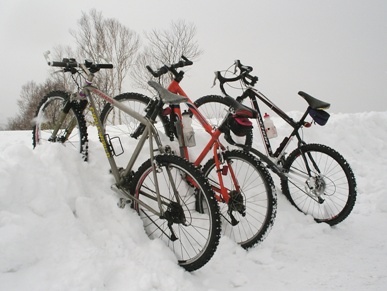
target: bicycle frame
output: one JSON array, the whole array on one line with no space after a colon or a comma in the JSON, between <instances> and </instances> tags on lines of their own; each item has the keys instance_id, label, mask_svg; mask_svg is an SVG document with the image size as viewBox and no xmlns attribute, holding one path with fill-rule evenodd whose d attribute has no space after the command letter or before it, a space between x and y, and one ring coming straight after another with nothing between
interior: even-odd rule
<instances>
[{"instance_id":1,"label":"bicycle frame","mask_svg":"<svg viewBox=\"0 0 387 291\"><path fill-rule=\"evenodd\" d=\"M253 87L248 87L241 97L243 99L247 97L249 98L253 108L258 112L257 121L267 154L266 156L254 148L248 149L251 151L269 165L272 170L279 176L286 179L288 177L288 173L284 173L281 168L281 164L280 163L285 154L285 151L295 136L298 141L298 146L306 144L302 139L299 133L299 129L303 127L310 127L311 123L305 121L308 114L308 110L305 111L299 121L295 121L270 100L262 93ZM270 142L265 129L257 98L277 114L293 128L290 134L284 138L274 153L273 152ZM311 170L309 166L307 160L302 153L306 168L310 177ZM313 157L309 156L310 160L315 164ZM305 177L299 173L294 173L301 177ZM317 166L314 167L318 170Z\"/></svg>"},{"instance_id":2,"label":"bicycle frame","mask_svg":"<svg viewBox=\"0 0 387 291\"><path fill-rule=\"evenodd\" d=\"M97 128L99 138L103 147L111 169L111 173L113 174L116 184L112 185L112 190L126 199L135 201L154 214L163 217L164 214L161 205L166 202L162 202L160 192L157 186L158 185L156 171L157 166L154 160L154 146L153 141L155 141L157 148L161 153L165 152L163 147L157 130L151 122L143 116L130 108L115 100L91 84L94 76L84 65L79 65L87 75L86 84L76 93L71 96L80 96L82 100L87 100L89 105L90 110ZM126 167L121 172L119 169L114 158L114 150L98 116L95 101L95 95L103 99L115 107L136 119L145 125L144 133L139 140ZM128 191L121 188L131 174L134 165L139 156L141 151L148 139L150 157L153 167L153 178L155 178L157 202L159 209L156 210L134 196ZM55 133L60 127L65 117L69 110L62 111L62 117L56 127ZM172 185L177 202L180 200L174 185ZM75 128L75 123L71 122L68 134ZM168 173L169 177L172 174ZM68 101L70 105L71 100Z\"/></svg>"},{"instance_id":3,"label":"bicycle frame","mask_svg":"<svg viewBox=\"0 0 387 291\"><path fill-rule=\"evenodd\" d=\"M154 125L141 115L130 108L118 102L98 89L90 85L86 85L83 89L87 96L90 103L90 108L95 122L97 126L98 134L105 151L106 156L109 162L117 187L121 186L125 181L125 177L129 177L135 163L147 139L149 142L149 152L153 167L153 176L155 180L155 184L158 185L154 159L154 148L153 141L154 139L160 152L164 152L160 138ZM102 98L118 109L130 115L145 125L145 129L144 133L139 140L127 165L125 169L120 173L113 156L111 146L108 141L108 138L105 133L101 122L96 113L96 108L93 96L92 93ZM126 191L124 192L118 188L112 188L116 191L129 197L156 215L162 216L164 214L152 208ZM160 210L162 210L161 203L162 205L161 196L157 187L156 186L157 196L157 202ZM178 195L176 195L176 200L178 201Z\"/></svg>"},{"instance_id":4,"label":"bicycle frame","mask_svg":"<svg viewBox=\"0 0 387 291\"><path fill-rule=\"evenodd\" d=\"M223 151L226 149L219 140L219 138L222 133L218 128L214 129L212 126L200 112L187 95L181 87L178 81L172 80L168 88L169 91L175 94L181 95L187 99L186 103L192 113L198 120L204 129L211 137L209 141L194 162L194 166L200 166L207 154L212 148L219 182L219 187L212 186L215 193L220 193L220 197L216 196L217 200L222 200L227 203L228 203L230 197L227 190L224 185L222 174L223 170L221 167L221 162L218 157L219 150ZM170 106L173 112L178 118L180 123L182 119L182 115L179 103L176 106L175 104ZM240 186L239 185L232 167L229 165L227 169L230 173L237 191L239 191ZM184 156L188 161L189 157L188 148L184 145L184 141L180 140L181 151L180 154Z\"/></svg>"}]
</instances>

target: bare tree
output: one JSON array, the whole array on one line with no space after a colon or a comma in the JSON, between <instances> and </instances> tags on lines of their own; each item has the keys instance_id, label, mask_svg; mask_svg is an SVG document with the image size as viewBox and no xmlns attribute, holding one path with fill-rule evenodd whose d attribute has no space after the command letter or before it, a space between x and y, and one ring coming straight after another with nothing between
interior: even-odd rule
<instances>
[{"instance_id":1,"label":"bare tree","mask_svg":"<svg viewBox=\"0 0 387 291\"><path fill-rule=\"evenodd\" d=\"M17 116L8 120L7 129L14 130L26 130L31 129L32 125L32 121L35 116L37 108L43 97L48 93L54 90L64 90L63 83L59 83L48 79L43 85L39 85L32 81L25 84L22 88L20 95L20 99L18 99L17 104L19 108L19 112Z\"/></svg>"},{"instance_id":2,"label":"bare tree","mask_svg":"<svg viewBox=\"0 0 387 291\"><path fill-rule=\"evenodd\" d=\"M170 28L166 30L155 29L150 32L145 34L148 43L141 54L137 59L136 64L136 69L132 73L132 78L136 87L149 91L149 87L146 82L152 77L144 66L149 65L153 68L157 68L164 64L169 64L177 62L180 58L183 55L194 61L194 60L203 53L199 48L199 46L195 40L196 32L196 28L194 24L181 20L171 23ZM165 76L160 79L161 83L169 82L171 76Z\"/></svg>"},{"instance_id":3,"label":"bare tree","mask_svg":"<svg viewBox=\"0 0 387 291\"><path fill-rule=\"evenodd\" d=\"M112 62L114 66L114 70L101 70L96 76L96 82L101 89L110 95L114 96L122 92L124 79L136 57L137 52L140 46L140 40L138 34L124 26L114 19L104 19L101 12L92 9L89 14L83 12L82 16L78 22L78 30L74 30L70 31L71 35L75 38L78 48L78 58L88 58L98 62L106 63L107 62Z\"/></svg>"},{"instance_id":4,"label":"bare tree","mask_svg":"<svg viewBox=\"0 0 387 291\"><path fill-rule=\"evenodd\" d=\"M76 51L68 47L59 46L55 48L55 59L60 60L64 57L73 57L80 61L87 59L91 59L96 62L102 63L113 62L114 70L102 70L96 74L95 82L100 89L112 96L122 93L124 79L133 67L131 76L137 88L149 89L147 82L151 76L144 66L151 65L154 69L163 64L177 62L182 54L194 61L202 52L195 40L196 30L194 24L188 24L183 21L172 22L169 30L161 30L155 29L145 35L148 43L139 55L140 39L138 34L125 27L116 20L103 18L102 13L92 9L88 14L83 12L78 24L78 29L70 31L76 42ZM29 129L37 107L44 95L53 90L61 90L72 91L76 90L76 85L71 79L71 74L54 74L42 85L38 85L33 82L28 83L22 87L21 95L18 104L20 112L15 118L8 120L7 129ZM164 76L161 81L165 83L169 76ZM96 105L101 109L104 103L102 102Z\"/></svg>"}]
</instances>

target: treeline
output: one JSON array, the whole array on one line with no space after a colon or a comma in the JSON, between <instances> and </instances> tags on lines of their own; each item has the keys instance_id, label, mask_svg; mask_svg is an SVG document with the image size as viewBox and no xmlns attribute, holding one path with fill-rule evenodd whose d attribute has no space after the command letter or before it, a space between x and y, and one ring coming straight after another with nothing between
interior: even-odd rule
<instances>
[{"instance_id":1,"label":"treeline","mask_svg":"<svg viewBox=\"0 0 387 291\"><path fill-rule=\"evenodd\" d=\"M111 96L115 96L122 93L124 80L129 79L132 89L148 90L147 82L151 76L144 66L160 67L160 64L176 62L182 54L194 60L202 53L195 39L197 29L194 25L181 20L172 23L168 29L155 29L141 35L112 18L104 18L101 12L92 9L89 13L83 12L77 23L77 29L69 31L74 40L74 46L59 46L54 48L51 55L51 60L60 60L65 57L72 57L79 61L89 59L101 63L113 63L114 69L101 71L96 75L95 82L97 86ZM52 73L42 85L31 80L22 86L20 96L17 102L19 111L15 117L8 120L6 130L26 130L31 129L37 106L44 95L53 90L67 90L72 91L76 90L70 74L54 73L55 69L52 69ZM104 106L103 101L97 107ZM163 78L162 83L167 82Z\"/></svg>"}]
</instances>

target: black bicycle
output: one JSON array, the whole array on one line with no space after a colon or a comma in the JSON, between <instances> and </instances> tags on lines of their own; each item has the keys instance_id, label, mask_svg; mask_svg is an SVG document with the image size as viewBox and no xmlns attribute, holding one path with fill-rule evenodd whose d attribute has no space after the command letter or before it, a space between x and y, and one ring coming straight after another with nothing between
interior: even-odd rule
<instances>
[{"instance_id":1,"label":"black bicycle","mask_svg":"<svg viewBox=\"0 0 387 291\"><path fill-rule=\"evenodd\" d=\"M323 126L327 123L330 116L325 110L329 108L330 104L313 97L305 92L300 91L299 95L309 104L299 121L293 119L276 105L268 98L254 87L258 80L257 76L251 75L252 67L242 65L238 59L234 64L233 77L226 77L219 71L214 74L219 82L221 91L227 98L215 95L204 96L196 100L195 104L206 117L216 123L223 119L225 115L233 115L234 107L224 87L225 83L239 82L243 94L235 99L241 103L245 100L250 100L251 105L258 113L256 119L266 152L263 153L252 147L252 130L245 134L242 141L236 145L257 156L275 173L280 177L282 192L293 205L300 211L306 214L312 215L317 222L324 222L334 226L347 218L355 205L357 193L356 180L353 172L349 164L339 152L325 145L314 143L306 143L303 139L300 131L311 126L313 122ZM260 108L258 103L259 99L287 123L291 126L292 130L289 135L284 138L277 149L273 150ZM291 140L297 139L296 148L287 156L285 151L289 149ZM240 126L237 125L233 130L237 131ZM309 116L313 119L307 122Z\"/></svg>"}]
</instances>

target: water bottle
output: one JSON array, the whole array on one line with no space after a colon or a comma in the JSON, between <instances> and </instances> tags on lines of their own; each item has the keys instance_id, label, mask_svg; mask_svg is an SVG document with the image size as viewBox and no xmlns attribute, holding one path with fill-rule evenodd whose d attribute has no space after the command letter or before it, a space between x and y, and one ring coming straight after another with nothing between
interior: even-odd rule
<instances>
[{"instance_id":1,"label":"water bottle","mask_svg":"<svg viewBox=\"0 0 387 291\"><path fill-rule=\"evenodd\" d=\"M272 120L271 119L269 114L265 113L264 118L264 125L267 136L269 139L277 137L277 130Z\"/></svg>"},{"instance_id":2,"label":"water bottle","mask_svg":"<svg viewBox=\"0 0 387 291\"><path fill-rule=\"evenodd\" d=\"M196 145L195 137L195 133L192 126L192 116L189 112L185 111L184 111L182 115L183 132L184 138L184 142L187 147L192 147Z\"/></svg>"}]
</instances>

